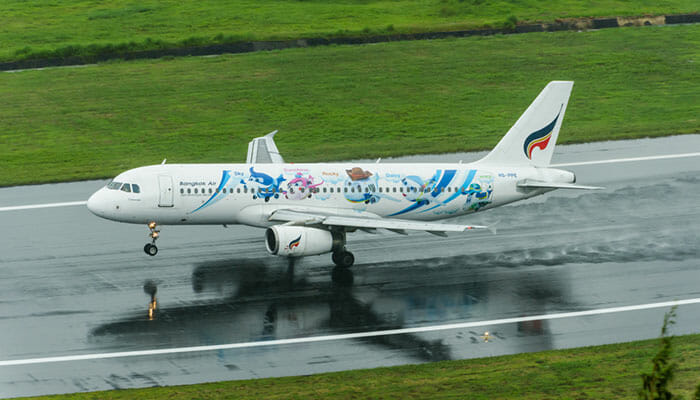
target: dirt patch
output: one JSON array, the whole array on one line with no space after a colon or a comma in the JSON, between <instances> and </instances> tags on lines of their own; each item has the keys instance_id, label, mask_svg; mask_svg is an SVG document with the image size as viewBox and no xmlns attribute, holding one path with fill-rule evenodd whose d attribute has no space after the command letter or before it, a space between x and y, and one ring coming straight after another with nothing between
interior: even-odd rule
<instances>
[{"instance_id":1,"label":"dirt patch","mask_svg":"<svg viewBox=\"0 0 700 400\"><path fill-rule=\"evenodd\" d=\"M666 25L666 16L652 16L648 17L646 16L644 17L618 17L617 19L618 25L622 27L633 26L639 26L662 25Z\"/></svg>"}]
</instances>

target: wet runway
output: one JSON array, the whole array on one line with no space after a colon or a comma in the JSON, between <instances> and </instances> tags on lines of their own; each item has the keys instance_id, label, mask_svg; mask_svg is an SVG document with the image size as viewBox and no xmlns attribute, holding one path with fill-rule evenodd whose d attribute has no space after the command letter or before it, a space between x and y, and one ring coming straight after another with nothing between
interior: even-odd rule
<instances>
[{"instance_id":1,"label":"wet runway","mask_svg":"<svg viewBox=\"0 0 700 400\"><path fill-rule=\"evenodd\" d=\"M333 269L328 255L305 258L291 270L285 260L266 255L262 230L243 227L163 227L157 257L148 257L142 251L148 228L111 222L92 216L83 206L0 212L0 361L266 341L509 318L700 298L700 156L680 159L566 167L577 173L578 183L605 186L604 192L557 191L534 199L459 219L474 224L498 223L498 235L473 231L444 238L419 233L403 236L390 233L349 235L348 247L356 254L356 265L349 271ZM301 374L452 359L458 359L608 343L657 337L665 308L646 310L425 332L221 350L0 366L0 397L8 397ZM700 134L680 137L557 147L554 163L560 163L700 151ZM85 200L103 181L0 189L0 206ZM675 334L700 332L700 304L679 307ZM159 305L154 321L147 318L148 288L156 285ZM478 153L439 157L467 161L480 157ZM486 330L492 335L488 343L481 338ZM409 160L430 161L429 155Z\"/></svg>"}]
</instances>

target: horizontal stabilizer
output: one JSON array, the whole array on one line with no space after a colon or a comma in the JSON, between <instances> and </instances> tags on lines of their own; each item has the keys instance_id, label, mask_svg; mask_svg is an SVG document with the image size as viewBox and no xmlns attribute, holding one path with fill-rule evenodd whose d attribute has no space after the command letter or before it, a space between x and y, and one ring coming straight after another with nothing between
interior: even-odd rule
<instances>
[{"instance_id":1,"label":"horizontal stabilizer","mask_svg":"<svg viewBox=\"0 0 700 400\"><path fill-rule=\"evenodd\" d=\"M573 184L567 183L557 183L540 181L530 180L523 180L525 181L518 182L517 186L521 188L540 188L563 189L593 190L599 190L604 189L603 187L587 186Z\"/></svg>"}]
</instances>

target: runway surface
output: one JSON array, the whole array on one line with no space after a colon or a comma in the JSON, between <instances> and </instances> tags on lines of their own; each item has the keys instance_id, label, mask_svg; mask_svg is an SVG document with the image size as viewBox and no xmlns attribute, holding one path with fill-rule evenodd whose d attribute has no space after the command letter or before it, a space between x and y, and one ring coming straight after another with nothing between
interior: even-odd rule
<instances>
[{"instance_id":1,"label":"runway surface","mask_svg":"<svg viewBox=\"0 0 700 400\"><path fill-rule=\"evenodd\" d=\"M0 213L0 397L9 397L302 374L506 354L618 342L657 337L667 305L586 315L580 312L700 298L700 156L602 165L569 166L581 184L606 186L599 192L561 191L457 220L483 225L499 221L497 235L473 231L444 238L419 233L403 236L390 233L349 235L348 247L356 254L356 265L349 271L334 269L328 255L305 258L290 270L285 260L266 255L262 230L243 227L163 227L156 258L143 254L148 228L100 220L83 206L5 211ZM677 137L556 147L554 164L700 151L700 134ZM84 200L105 182L96 181L0 189L0 207ZM700 304L680 305L674 334L700 332ZM471 161L482 154L409 157L409 161ZM154 320L147 319L147 289L157 286L158 309ZM186 352L169 351L176 348L244 344L237 348L200 348ZM108 359L104 355L134 351L133 355ZM377 331L405 329L402 334L377 334ZM547 316L564 313L572 315L553 319ZM337 335L361 333L345 340ZM490 341L483 341L484 331L490 331ZM80 360L80 355L93 355L94 359ZM151 350L163 350L164 354L147 354ZM63 361L37 359L64 357Z\"/></svg>"}]
</instances>

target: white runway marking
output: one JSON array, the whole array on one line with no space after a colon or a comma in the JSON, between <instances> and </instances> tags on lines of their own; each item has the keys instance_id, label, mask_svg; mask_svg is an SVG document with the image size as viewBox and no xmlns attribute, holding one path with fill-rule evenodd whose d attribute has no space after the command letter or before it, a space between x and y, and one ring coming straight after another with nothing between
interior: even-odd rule
<instances>
[{"instance_id":1,"label":"white runway marking","mask_svg":"<svg viewBox=\"0 0 700 400\"><path fill-rule=\"evenodd\" d=\"M79 206L86 205L87 201L74 201L72 202L51 203L41 204L26 205L12 206L0 207L0 211L12 211L33 209L48 208L60 207L73 206Z\"/></svg>"},{"instance_id":2,"label":"white runway marking","mask_svg":"<svg viewBox=\"0 0 700 400\"><path fill-rule=\"evenodd\" d=\"M694 153L687 153L667 155L652 156L629 158L617 159L603 160L580 162L567 163L557 164L553 164L549 166L553 167L577 166L584 165L591 165L600 164L615 163L653 160L670 159L682 158L700 156L700 152L696 152Z\"/></svg>"},{"instance_id":3,"label":"white runway marking","mask_svg":"<svg viewBox=\"0 0 700 400\"><path fill-rule=\"evenodd\" d=\"M402 334L410 334L445 330L470 328L505 324L541 320L549 320L579 317L662 308L684 305L700 304L700 297L692 299L599 309L592 310L521 317L430 326L333 335L262 341L214 345L121 352L90 354L0 361L0 366L10 366L59 362L117 358L140 356L150 356L194 352L215 351L222 350L307 343L353 339Z\"/></svg>"}]
</instances>

